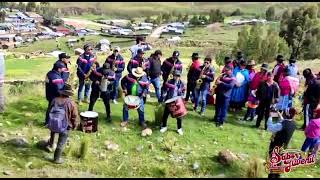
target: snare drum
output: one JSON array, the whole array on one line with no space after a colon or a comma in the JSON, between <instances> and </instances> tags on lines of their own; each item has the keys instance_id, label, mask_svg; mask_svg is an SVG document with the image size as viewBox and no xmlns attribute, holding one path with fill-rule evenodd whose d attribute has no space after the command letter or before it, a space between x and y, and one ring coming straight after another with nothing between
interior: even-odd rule
<instances>
[{"instance_id":1,"label":"snare drum","mask_svg":"<svg viewBox=\"0 0 320 180\"><path fill-rule=\"evenodd\" d=\"M141 101L139 97L138 96L128 95L124 98L125 105L126 104L128 107L128 109L138 109L140 106L140 101Z\"/></svg>"},{"instance_id":2,"label":"snare drum","mask_svg":"<svg viewBox=\"0 0 320 180\"><path fill-rule=\"evenodd\" d=\"M166 101L165 102L171 114L172 118L179 118L185 116L187 114L187 110L184 103L182 97L180 96L179 96L169 99Z\"/></svg>"},{"instance_id":3,"label":"snare drum","mask_svg":"<svg viewBox=\"0 0 320 180\"><path fill-rule=\"evenodd\" d=\"M97 132L98 128L98 113L93 111L84 111L86 112L81 112L80 115L81 120L80 125L81 131L88 133Z\"/></svg>"}]
</instances>

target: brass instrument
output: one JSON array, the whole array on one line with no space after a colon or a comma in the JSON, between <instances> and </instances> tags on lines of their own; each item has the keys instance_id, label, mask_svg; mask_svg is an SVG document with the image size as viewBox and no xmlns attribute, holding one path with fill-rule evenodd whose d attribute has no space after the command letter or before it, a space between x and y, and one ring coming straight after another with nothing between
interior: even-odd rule
<instances>
[{"instance_id":1,"label":"brass instrument","mask_svg":"<svg viewBox=\"0 0 320 180\"><path fill-rule=\"evenodd\" d=\"M115 72L117 71L116 64L115 65L116 60L116 56L114 60L113 58L112 67L111 69Z\"/></svg>"},{"instance_id":2,"label":"brass instrument","mask_svg":"<svg viewBox=\"0 0 320 180\"><path fill-rule=\"evenodd\" d=\"M170 71L168 78L168 80L173 79L173 74L175 66L176 61L174 61L173 65Z\"/></svg>"},{"instance_id":3,"label":"brass instrument","mask_svg":"<svg viewBox=\"0 0 320 180\"><path fill-rule=\"evenodd\" d=\"M90 78L89 80L89 77L92 71L96 69L96 63L93 63L92 67L90 69L86 75L85 73L85 82L89 82Z\"/></svg>"},{"instance_id":4,"label":"brass instrument","mask_svg":"<svg viewBox=\"0 0 320 180\"><path fill-rule=\"evenodd\" d=\"M209 69L210 68L208 68L205 66L204 66L201 71L200 75L197 81L196 82L196 89L200 89L200 87L203 82L202 77L205 71Z\"/></svg>"},{"instance_id":5,"label":"brass instrument","mask_svg":"<svg viewBox=\"0 0 320 180\"><path fill-rule=\"evenodd\" d=\"M216 94L216 89L218 85L217 86L217 81L223 77L224 75L224 73L222 74L216 79L212 88L213 92L213 94Z\"/></svg>"}]
</instances>

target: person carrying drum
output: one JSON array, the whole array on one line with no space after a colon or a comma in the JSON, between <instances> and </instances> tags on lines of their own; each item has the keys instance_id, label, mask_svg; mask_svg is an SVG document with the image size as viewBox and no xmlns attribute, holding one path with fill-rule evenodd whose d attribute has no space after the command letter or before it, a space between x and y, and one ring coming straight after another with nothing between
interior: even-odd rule
<instances>
[{"instance_id":1,"label":"person carrying drum","mask_svg":"<svg viewBox=\"0 0 320 180\"><path fill-rule=\"evenodd\" d=\"M139 117L139 123L142 127L144 129L148 128L147 127L144 117L144 104L143 97L145 97L148 91L149 85L150 84L146 74L141 67L137 67L137 68L132 69L132 73L129 74L123 78L122 78L121 82L121 86L126 97L132 97L134 102L138 101L138 103L133 106L127 102L123 104L123 121L121 124L122 128L123 127L127 126L129 118L129 112L128 112L132 107L138 111Z\"/></svg>"},{"instance_id":2,"label":"person carrying drum","mask_svg":"<svg viewBox=\"0 0 320 180\"><path fill-rule=\"evenodd\" d=\"M88 111L92 111L95 104L98 98L101 97L104 103L106 109L107 121L107 122L111 122L111 118L110 113L111 115L110 108L110 93L112 92L113 86L113 82L115 79L115 74L110 68L110 67L109 63L104 63L102 67L95 70L90 74L90 80L93 82L91 86L92 91L90 97L90 102L89 106Z\"/></svg>"},{"instance_id":3,"label":"person carrying drum","mask_svg":"<svg viewBox=\"0 0 320 180\"><path fill-rule=\"evenodd\" d=\"M179 96L183 97L185 93L185 86L183 82L182 82L180 78L181 74L181 71L174 71L173 74L173 79L167 80L169 81L165 83L164 93L163 96L164 96L164 100L166 100ZM160 132L163 133L167 131L167 122L169 114L172 113L169 108L168 105L166 105L163 116L162 121ZM183 135L182 124L182 119L181 117L177 117L177 133L178 131L179 135ZM180 104L184 106L184 103Z\"/></svg>"},{"instance_id":4,"label":"person carrying drum","mask_svg":"<svg viewBox=\"0 0 320 180\"><path fill-rule=\"evenodd\" d=\"M84 50L85 52L79 56L79 57L77 60L77 75L79 79L78 98L78 103L80 104L83 99L83 96L82 91L84 86L85 86L85 90L84 94L85 98L85 102L89 103L88 102L89 94L91 82L89 80L89 76L94 68L95 68L96 63L96 58L92 52L93 49L91 45L87 44L85 45L84 46Z\"/></svg>"},{"instance_id":5,"label":"person carrying drum","mask_svg":"<svg viewBox=\"0 0 320 180\"><path fill-rule=\"evenodd\" d=\"M115 72L115 77L116 77L114 81L114 89L111 95L111 100L112 100L114 104L118 104L118 102L116 100L118 96L118 92L120 80L122 76L122 72L124 71L125 67L125 62L123 58L120 53L120 47L115 47L115 48L112 55L108 56L105 62L109 63L110 64L110 68Z\"/></svg>"},{"instance_id":6,"label":"person carrying drum","mask_svg":"<svg viewBox=\"0 0 320 180\"><path fill-rule=\"evenodd\" d=\"M163 82L161 90L161 97L163 97L163 92L165 88L165 83L169 80L173 78L174 77L169 77L173 75L171 74L175 71L180 71L181 75L182 74L182 70L183 68L182 63L179 59L179 55L180 55L179 51L174 51L172 55L172 57L168 58L163 62L161 66L162 76Z\"/></svg>"},{"instance_id":7,"label":"person carrying drum","mask_svg":"<svg viewBox=\"0 0 320 180\"><path fill-rule=\"evenodd\" d=\"M211 65L212 60L210 56L207 56L204 60L204 64L201 66L200 67L201 71L199 77L198 75L199 78L196 83L195 94L195 100L196 100L194 109L195 109L196 111L200 104L200 101L202 101L201 111L199 111L199 115L200 113L202 117L203 116L205 112L207 103L207 96L209 92L210 87L210 83L213 82L215 73L214 70L214 69Z\"/></svg>"}]
</instances>

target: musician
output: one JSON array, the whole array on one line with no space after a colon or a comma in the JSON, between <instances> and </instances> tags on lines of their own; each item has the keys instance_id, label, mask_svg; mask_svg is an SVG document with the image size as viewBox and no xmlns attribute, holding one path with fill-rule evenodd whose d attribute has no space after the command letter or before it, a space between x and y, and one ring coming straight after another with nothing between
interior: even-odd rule
<instances>
[{"instance_id":1,"label":"musician","mask_svg":"<svg viewBox=\"0 0 320 180\"><path fill-rule=\"evenodd\" d=\"M98 98L101 97L104 103L106 109L107 121L107 122L111 122L111 118L110 113L111 115L110 108L110 96L112 92L113 88L113 81L116 79L115 74L110 67L110 63L104 63L103 66L93 71L92 72L89 77L92 82L91 87L92 91L90 95L90 102L89 106L88 111L92 111L95 104ZM109 83L106 88L104 88L105 84L101 84L103 83ZM103 81L103 79L107 79L107 81Z\"/></svg>"},{"instance_id":2,"label":"musician","mask_svg":"<svg viewBox=\"0 0 320 180\"><path fill-rule=\"evenodd\" d=\"M191 101L196 104L195 94L196 80L197 80L199 76L201 71L200 67L201 65L200 58L198 53L193 53L191 57L192 59L192 64L188 72L187 77L187 90L186 94L185 101L188 102L190 95L191 92ZM195 107L196 108L194 104L194 111L195 109L196 111Z\"/></svg>"},{"instance_id":3,"label":"musician","mask_svg":"<svg viewBox=\"0 0 320 180\"><path fill-rule=\"evenodd\" d=\"M138 49L137 54L136 56L129 61L127 68L128 73L132 73L132 70L133 68L142 67L145 72L147 73L149 68L149 63L148 59L145 59L144 56L145 53L144 52L142 49Z\"/></svg>"},{"instance_id":4,"label":"musician","mask_svg":"<svg viewBox=\"0 0 320 180\"><path fill-rule=\"evenodd\" d=\"M277 63L273 69L272 72L274 76L274 81L278 83L279 85L279 81L283 76L283 75L285 68L285 64L283 63L284 61L284 57L282 55L278 55L276 58Z\"/></svg>"},{"instance_id":5,"label":"musician","mask_svg":"<svg viewBox=\"0 0 320 180\"><path fill-rule=\"evenodd\" d=\"M225 67L228 66L232 68L233 71L234 68L233 63L231 58L228 56L227 55L224 59L224 65L225 63L223 70L222 68L222 73L225 73Z\"/></svg>"},{"instance_id":6,"label":"musician","mask_svg":"<svg viewBox=\"0 0 320 180\"><path fill-rule=\"evenodd\" d=\"M122 78L121 82L121 86L126 97L128 95L138 96L140 99L140 106L138 109L139 118L140 126L144 129L148 128L147 127L144 117L144 104L143 97L145 97L148 91L149 85L149 81L146 75L146 74L141 67L137 67L137 68L132 69L132 73L129 74ZM128 105L124 103L123 108L123 121L121 124L122 128L123 127L127 126L129 118L128 107Z\"/></svg>"},{"instance_id":7,"label":"musician","mask_svg":"<svg viewBox=\"0 0 320 180\"><path fill-rule=\"evenodd\" d=\"M217 85L216 90L216 100L215 113L214 120L216 124L217 127L222 127L226 117L227 117L227 112L229 105L231 93L234 86L236 82L235 78L232 73L232 67L228 66L225 67L225 72L221 77L217 79L216 84Z\"/></svg>"},{"instance_id":8,"label":"musician","mask_svg":"<svg viewBox=\"0 0 320 180\"><path fill-rule=\"evenodd\" d=\"M161 90L160 77L162 73L161 70L161 61L162 53L160 50L156 50L151 56L149 59L150 65L149 71L148 74L150 81L153 85L155 90L158 101L159 102L160 102Z\"/></svg>"},{"instance_id":9,"label":"musician","mask_svg":"<svg viewBox=\"0 0 320 180\"><path fill-rule=\"evenodd\" d=\"M96 60L96 58L93 53L93 49L91 45L87 44L83 46L84 52L84 53L80 55L78 59L77 60L77 75L79 79L78 98L78 103L82 103L81 102L83 99L83 93L82 95L83 88L85 85L85 90L84 94L85 98L85 102L88 103L88 100L91 82L87 80L89 80L90 70L91 72L94 64L95 64Z\"/></svg>"},{"instance_id":10,"label":"musician","mask_svg":"<svg viewBox=\"0 0 320 180\"><path fill-rule=\"evenodd\" d=\"M164 86L168 79L169 81L170 79L170 74L173 75L171 74L175 71L180 71L182 74L182 63L179 59L180 54L179 51L174 51L172 55L172 57L168 58L162 63L161 67L163 83L162 86L161 91L164 91L165 86ZM161 92L161 97L163 97L163 92Z\"/></svg>"},{"instance_id":11,"label":"musician","mask_svg":"<svg viewBox=\"0 0 320 180\"><path fill-rule=\"evenodd\" d=\"M203 116L205 112L207 103L206 101L208 93L209 93L210 85L210 84L214 79L215 70L214 69L211 65L212 59L210 56L208 56L204 59L204 63L201 67L200 65L201 72L198 80L196 81L200 80L203 82L201 83L200 84L199 89L195 88L195 94L196 100L195 107L196 111L199 106L201 100L202 101L202 105L200 113L202 117Z\"/></svg>"},{"instance_id":12,"label":"musician","mask_svg":"<svg viewBox=\"0 0 320 180\"><path fill-rule=\"evenodd\" d=\"M179 96L181 96L183 97L185 93L185 86L183 82L182 82L180 78L181 74L181 71L174 71L173 74L173 79L167 80L169 81L165 83L164 93L163 96L165 101L172 98ZM166 106L164 112L160 132L163 133L167 131L167 123L168 117L170 112L168 106ZM177 120L177 132L180 134L178 135L183 135L182 124L182 118L176 118Z\"/></svg>"},{"instance_id":13,"label":"musician","mask_svg":"<svg viewBox=\"0 0 320 180\"><path fill-rule=\"evenodd\" d=\"M152 49L152 46L149 44L145 42L145 38L140 36L136 38L136 45L133 45L130 49L130 50L132 54L131 58L133 58L138 54L138 50L141 49L143 50L141 51L147 51Z\"/></svg>"},{"instance_id":14,"label":"musician","mask_svg":"<svg viewBox=\"0 0 320 180\"><path fill-rule=\"evenodd\" d=\"M112 100L114 104L118 104L117 100L116 100L118 96L118 92L120 80L122 76L122 72L124 71L125 67L125 62L123 58L120 53L120 47L115 47L115 48L112 55L108 56L105 62L109 63L111 69L114 70L115 70L115 76L113 92L111 94L111 100Z\"/></svg>"},{"instance_id":15,"label":"musician","mask_svg":"<svg viewBox=\"0 0 320 180\"><path fill-rule=\"evenodd\" d=\"M46 98L48 102L48 107L46 113L45 124L47 124L49 112L49 108L53 99L60 96L59 91L59 90L63 89L63 88L65 84L64 79L63 81L61 73L63 72L63 68L65 68L65 66L61 63L55 63L52 70L47 73L45 81L45 88Z\"/></svg>"},{"instance_id":16,"label":"musician","mask_svg":"<svg viewBox=\"0 0 320 180\"><path fill-rule=\"evenodd\" d=\"M63 63L61 64L65 67L62 70L61 74L62 78L66 84L66 82L67 82L70 76L70 72L68 66L68 64L72 64L70 62L70 56L65 53L61 53L60 55L59 53L59 59L54 63Z\"/></svg>"}]
</instances>

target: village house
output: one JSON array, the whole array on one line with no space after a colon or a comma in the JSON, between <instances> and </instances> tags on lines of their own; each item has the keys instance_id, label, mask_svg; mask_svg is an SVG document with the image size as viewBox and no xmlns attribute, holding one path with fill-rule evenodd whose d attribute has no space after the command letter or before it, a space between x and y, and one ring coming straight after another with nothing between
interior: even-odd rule
<instances>
[{"instance_id":1,"label":"village house","mask_svg":"<svg viewBox=\"0 0 320 180\"><path fill-rule=\"evenodd\" d=\"M5 35L0 35L0 45L1 49L3 49L14 48L15 46L15 39L14 39L16 35L17 34L3 34Z\"/></svg>"},{"instance_id":2,"label":"village house","mask_svg":"<svg viewBox=\"0 0 320 180\"><path fill-rule=\"evenodd\" d=\"M43 23L44 20L42 16L36 13L32 12L25 12L25 13L28 17L33 19L40 23Z\"/></svg>"}]
</instances>

